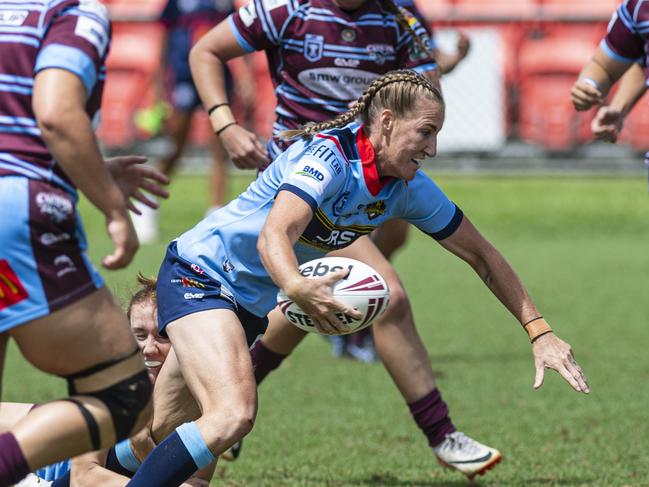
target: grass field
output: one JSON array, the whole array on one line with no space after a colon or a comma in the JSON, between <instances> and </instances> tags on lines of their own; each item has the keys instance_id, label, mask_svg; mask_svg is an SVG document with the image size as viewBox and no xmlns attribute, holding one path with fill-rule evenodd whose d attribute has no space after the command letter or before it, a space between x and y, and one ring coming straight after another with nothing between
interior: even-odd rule
<instances>
[{"instance_id":1,"label":"grass field","mask_svg":"<svg viewBox=\"0 0 649 487\"><path fill-rule=\"evenodd\" d=\"M437 180L479 228L502 251L518 271L541 310L561 337L571 343L592 387L589 397L575 393L553 372L539 391L532 391L533 365L527 337L468 267L415 229L407 246L395 261L411 297L417 321L456 426L479 440L501 449L505 461L476 483L487 486L649 486L649 282L649 199L643 178L445 177ZM246 441L240 461L219 466L213 485L248 486L453 486L473 485L459 474L441 470L382 366L331 359L329 345L314 335L261 386L259 416L254 430ZM129 270L104 274L115 293L123 299L133 287L134 272L156 273L167 240L195 224L206 206L206 178L180 176L172 186L172 199L162 207L161 218L163 236L161 244L143 247ZM47 377L27 366L13 348L6 365L4 400L43 401L64 394L63 381ZM108 250L100 216L82 205L94 261ZM248 180L236 176L233 191L242 188Z\"/></svg>"}]
</instances>

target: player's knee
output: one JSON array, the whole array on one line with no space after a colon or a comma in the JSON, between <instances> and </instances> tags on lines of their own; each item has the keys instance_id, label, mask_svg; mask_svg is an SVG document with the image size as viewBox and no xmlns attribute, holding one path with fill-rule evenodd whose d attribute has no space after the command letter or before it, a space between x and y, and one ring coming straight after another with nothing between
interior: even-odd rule
<instances>
[{"instance_id":1,"label":"player's knee","mask_svg":"<svg viewBox=\"0 0 649 487\"><path fill-rule=\"evenodd\" d=\"M390 303L383 317L384 320L393 317L400 317L400 322L405 317L409 315L411 310L409 298L404 288L398 280L396 284L388 283L390 290Z\"/></svg>"},{"instance_id":2,"label":"player's knee","mask_svg":"<svg viewBox=\"0 0 649 487\"><path fill-rule=\"evenodd\" d=\"M223 416L224 417L228 418L228 423L232 429L232 436L238 439L242 438L252 431L255 422L257 409L256 400L251 400L235 400L230 402L221 409Z\"/></svg>"}]
</instances>

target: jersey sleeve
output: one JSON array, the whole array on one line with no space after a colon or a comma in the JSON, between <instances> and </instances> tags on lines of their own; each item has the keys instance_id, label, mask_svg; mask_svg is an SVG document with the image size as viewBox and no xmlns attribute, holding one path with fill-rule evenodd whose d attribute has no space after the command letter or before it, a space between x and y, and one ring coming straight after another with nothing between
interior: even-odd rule
<instances>
[{"instance_id":1,"label":"jersey sleeve","mask_svg":"<svg viewBox=\"0 0 649 487\"><path fill-rule=\"evenodd\" d=\"M309 145L305 152L300 152L295 161L288 164L281 184L277 191L290 191L305 201L311 208L315 212L327 198L332 197L344 183L346 163L341 157L332 142L323 140Z\"/></svg>"},{"instance_id":2,"label":"jersey sleeve","mask_svg":"<svg viewBox=\"0 0 649 487\"><path fill-rule=\"evenodd\" d=\"M456 231L463 219L463 213L431 179L419 170L417 176L408 184L406 208L402 217L436 240L442 240L449 237Z\"/></svg>"},{"instance_id":3,"label":"jersey sleeve","mask_svg":"<svg viewBox=\"0 0 649 487\"><path fill-rule=\"evenodd\" d=\"M430 33L411 11L399 6L403 17L410 27L409 31L402 26L399 30L400 33L397 45L397 57L401 62L400 68L407 69L412 69L418 72L424 72L436 69L437 65L433 57L432 52L433 47ZM413 39L411 31L415 34L428 49L428 52L423 51L416 40Z\"/></svg>"},{"instance_id":4,"label":"jersey sleeve","mask_svg":"<svg viewBox=\"0 0 649 487\"><path fill-rule=\"evenodd\" d=\"M111 34L110 23L106 9L97 1L88 1L64 10L53 18L45 35L38 54L34 70L34 74L49 68L57 68L69 71L76 75L82 80L89 96L93 91L106 57Z\"/></svg>"},{"instance_id":5,"label":"jersey sleeve","mask_svg":"<svg viewBox=\"0 0 649 487\"><path fill-rule=\"evenodd\" d=\"M644 41L638 31L639 27L635 13L638 0L627 0L621 4L613 15L609 23L606 35L599 45L609 57L620 62L633 62L638 61L643 57L644 51Z\"/></svg>"},{"instance_id":6,"label":"jersey sleeve","mask_svg":"<svg viewBox=\"0 0 649 487\"><path fill-rule=\"evenodd\" d=\"M231 29L240 46L248 52L270 49L279 46L282 28L296 6L296 0L251 0L248 4L241 7L227 18Z\"/></svg>"}]
</instances>

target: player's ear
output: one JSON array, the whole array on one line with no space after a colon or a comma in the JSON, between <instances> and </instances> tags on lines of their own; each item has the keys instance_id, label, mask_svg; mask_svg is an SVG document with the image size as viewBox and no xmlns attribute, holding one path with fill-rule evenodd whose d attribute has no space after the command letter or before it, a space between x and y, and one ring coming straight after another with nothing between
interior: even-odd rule
<instances>
[{"instance_id":1,"label":"player's ear","mask_svg":"<svg viewBox=\"0 0 649 487\"><path fill-rule=\"evenodd\" d=\"M383 135L388 136L390 135L393 129L395 121L394 114L393 110L387 109L383 109L380 115L380 124Z\"/></svg>"}]
</instances>

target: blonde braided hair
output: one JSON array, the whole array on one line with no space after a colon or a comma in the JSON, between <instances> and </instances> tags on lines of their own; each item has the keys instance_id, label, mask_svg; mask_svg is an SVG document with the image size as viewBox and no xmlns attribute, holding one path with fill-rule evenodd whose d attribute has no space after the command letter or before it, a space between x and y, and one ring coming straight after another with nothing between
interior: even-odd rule
<instances>
[{"instance_id":1,"label":"blonde braided hair","mask_svg":"<svg viewBox=\"0 0 649 487\"><path fill-rule=\"evenodd\" d=\"M332 120L321 122L309 122L303 128L296 130L288 130L280 132L279 136L284 140L304 137L309 138L320 132L333 128L344 126L358 118L363 124L370 126L380 112L386 108L392 110L398 118L415 109L417 101L424 97L444 105L443 99L439 90L426 78L412 70L394 70L382 75L371 83L353 106L346 112L339 115Z\"/></svg>"},{"instance_id":2,"label":"blonde braided hair","mask_svg":"<svg viewBox=\"0 0 649 487\"><path fill-rule=\"evenodd\" d=\"M381 0L381 4L383 8L394 15L398 23L411 35L413 43L420 49L422 53L426 54L432 57L433 55L432 51L428 45L427 45L423 36L418 36L404 15L404 8L395 4L393 0Z\"/></svg>"}]
</instances>

